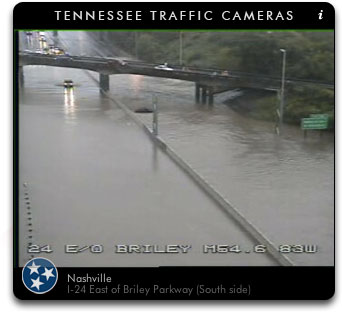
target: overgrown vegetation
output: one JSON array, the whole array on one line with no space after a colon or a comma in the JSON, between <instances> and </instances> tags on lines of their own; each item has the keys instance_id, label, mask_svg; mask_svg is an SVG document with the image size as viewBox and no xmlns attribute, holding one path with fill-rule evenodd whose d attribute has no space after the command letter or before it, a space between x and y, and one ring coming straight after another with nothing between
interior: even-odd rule
<instances>
[{"instance_id":1,"label":"overgrown vegetation","mask_svg":"<svg viewBox=\"0 0 342 312\"><path fill-rule=\"evenodd\" d=\"M182 36L183 65L211 68L218 68L281 77L282 55L279 49L286 49L286 77L318 81L332 84L334 80L334 32L287 31L283 32L276 31L248 32L242 31L222 32L166 32L109 32L106 39L123 49L134 57L153 63L167 63L176 65L180 64L180 36ZM334 117L334 91L320 86L286 86L285 122L299 123L301 117L305 117L312 113L327 113ZM274 109L277 99L275 95L265 94L254 101L255 107L249 111L254 117L269 119L274 118Z\"/></svg>"}]
</instances>

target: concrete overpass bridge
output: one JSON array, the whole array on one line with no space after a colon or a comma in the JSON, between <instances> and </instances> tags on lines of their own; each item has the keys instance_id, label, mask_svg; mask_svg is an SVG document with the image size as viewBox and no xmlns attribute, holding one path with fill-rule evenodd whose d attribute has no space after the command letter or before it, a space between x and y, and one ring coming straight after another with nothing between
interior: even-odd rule
<instances>
[{"instance_id":1,"label":"concrete overpass bridge","mask_svg":"<svg viewBox=\"0 0 342 312\"><path fill-rule=\"evenodd\" d=\"M50 55L31 52L23 52L19 51L19 78L22 82L24 78L23 66L34 65L40 65L81 69L99 72L100 87L102 91L109 91L109 76L115 74L131 74L190 81L195 82L195 94L196 102L199 102L212 104L214 94L237 88L251 88L278 91L281 85L281 78L238 72L228 72L221 69L207 69L188 67L175 66L164 68L157 68L159 64L148 63L130 60L123 60L119 58L97 57L62 55ZM285 84L295 84L308 85L312 84L327 88L334 88L333 84L297 79L288 79Z\"/></svg>"}]
</instances>

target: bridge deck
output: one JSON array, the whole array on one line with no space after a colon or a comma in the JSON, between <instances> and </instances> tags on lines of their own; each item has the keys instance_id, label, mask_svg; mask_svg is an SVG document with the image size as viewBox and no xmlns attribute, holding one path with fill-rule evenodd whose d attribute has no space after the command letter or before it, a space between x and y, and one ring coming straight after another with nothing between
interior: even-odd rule
<instances>
[{"instance_id":1,"label":"bridge deck","mask_svg":"<svg viewBox=\"0 0 342 312\"><path fill-rule=\"evenodd\" d=\"M134 74L191 81L208 86L217 87L220 91L222 87L239 88L276 89L280 89L281 79L277 77L232 71L228 73L224 70L174 66L168 70L156 69L157 64L148 63L130 60L123 60L120 58L94 57L71 55L67 55L58 56L27 52L19 52L19 66L32 65L41 65L85 69L108 75L115 74ZM334 83L314 81L302 79L286 79L286 84L305 85L313 85L328 88L334 88Z\"/></svg>"}]
</instances>

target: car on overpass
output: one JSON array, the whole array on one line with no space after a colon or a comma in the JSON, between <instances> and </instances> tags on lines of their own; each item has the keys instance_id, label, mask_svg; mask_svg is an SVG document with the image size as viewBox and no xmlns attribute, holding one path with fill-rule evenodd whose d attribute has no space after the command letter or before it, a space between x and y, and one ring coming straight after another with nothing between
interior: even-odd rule
<instances>
[{"instance_id":1,"label":"car on overpass","mask_svg":"<svg viewBox=\"0 0 342 312\"><path fill-rule=\"evenodd\" d=\"M55 55L65 55L67 54L64 49L58 47L53 45L50 45L48 49L48 54Z\"/></svg>"},{"instance_id":2,"label":"car on overpass","mask_svg":"<svg viewBox=\"0 0 342 312\"><path fill-rule=\"evenodd\" d=\"M165 64L158 65L154 67L156 69L169 71L173 71L174 69L170 67L169 67L167 63L163 63Z\"/></svg>"},{"instance_id":3,"label":"car on overpass","mask_svg":"<svg viewBox=\"0 0 342 312\"><path fill-rule=\"evenodd\" d=\"M57 47L55 47L54 50L54 54L57 55L65 55L65 50L61 48Z\"/></svg>"}]
</instances>

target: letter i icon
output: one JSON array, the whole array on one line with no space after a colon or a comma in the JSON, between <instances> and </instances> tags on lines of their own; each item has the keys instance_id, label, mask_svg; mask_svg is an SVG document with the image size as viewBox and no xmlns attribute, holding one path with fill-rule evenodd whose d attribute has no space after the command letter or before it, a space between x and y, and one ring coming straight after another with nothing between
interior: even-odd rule
<instances>
[{"instance_id":1,"label":"letter i icon","mask_svg":"<svg viewBox=\"0 0 342 312\"><path fill-rule=\"evenodd\" d=\"M322 9L318 15L319 16L319 20L322 20L323 18L323 11Z\"/></svg>"}]
</instances>

